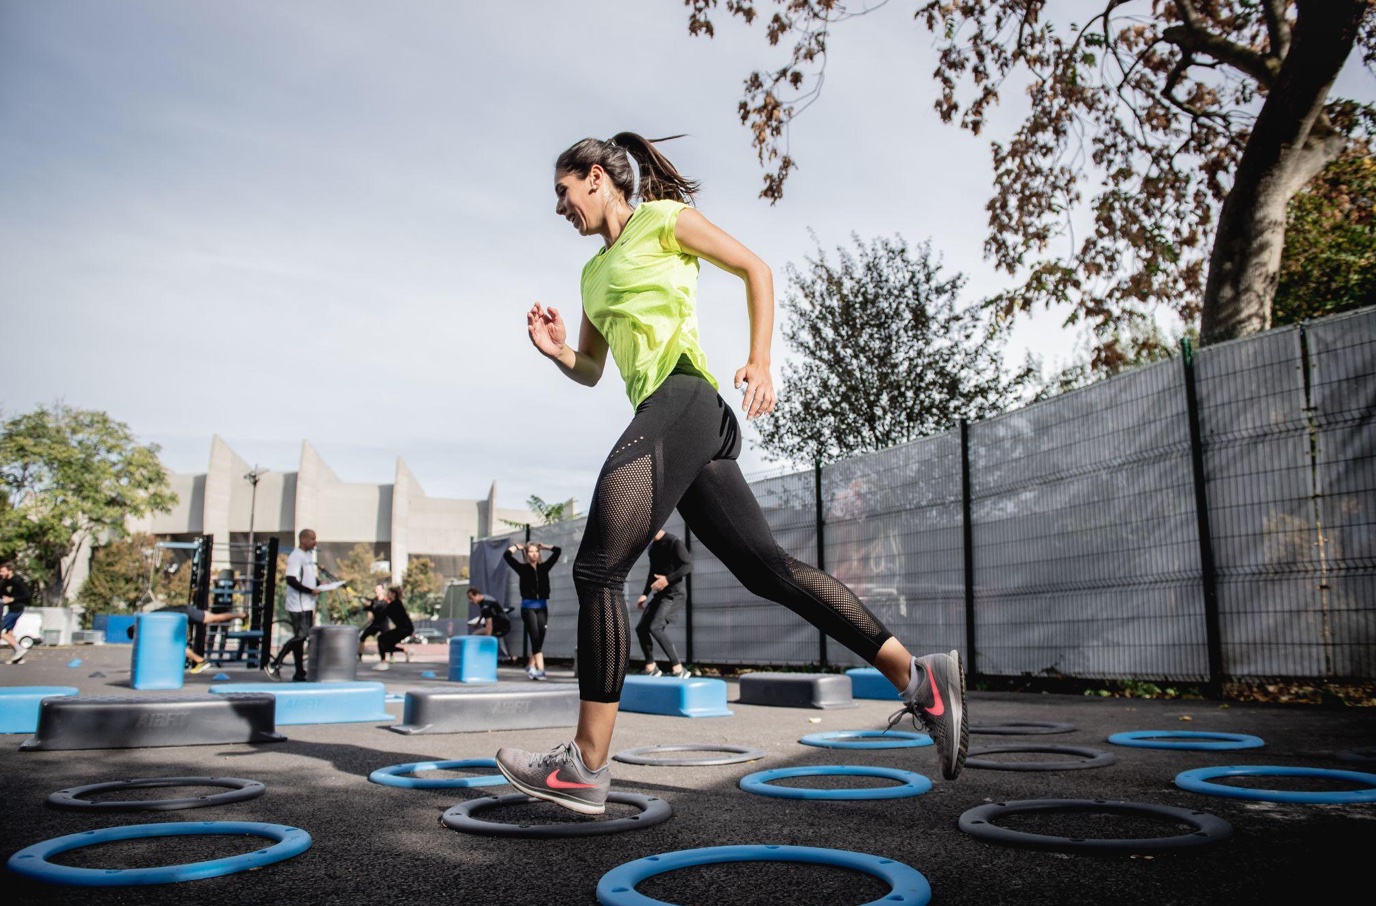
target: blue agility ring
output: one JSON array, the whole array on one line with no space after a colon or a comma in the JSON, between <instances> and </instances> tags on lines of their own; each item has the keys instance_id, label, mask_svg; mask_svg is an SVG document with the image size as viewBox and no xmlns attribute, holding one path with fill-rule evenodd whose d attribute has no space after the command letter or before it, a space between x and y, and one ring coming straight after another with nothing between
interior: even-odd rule
<instances>
[{"instance_id":1,"label":"blue agility ring","mask_svg":"<svg viewBox=\"0 0 1376 906\"><path fill-rule=\"evenodd\" d=\"M474 759L400 764L377 769L371 772L368 779L372 782L387 786L417 789L452 789L507 784L506 778L500 774L471 777L449 778L422 778L410 776L419 771L441 770L472 767L497 768L495 758Z\"/></svg>"},{"instance_id":2,"label":"blue agility ring","mask_svg":"<svg viewBox=\"0 0 1376 906\"><path fill-rule=\"evenodd\" d=\"M1192 750L1230 750L1262 747L1265 741L1253 735L1216 732L1156 730L1119 733L1107 737L1110 743L1132 747Z\"/></svg>"},{"instance_id":3,"label":"blue agility ring","mask_svg":"<svg viewBox=\"0 0 1376 906\"><path fill-rule=\"evenodd\" d=\"M890 885L890 893L860 906L924 906L931 901L931 885L921 873L905 864L867 854L822 848L775 845L733 845L684 850L647 857L618 866L602 876L596 888L597 902L603 906L674 906L668 903L645 896L634 889L637 884L658 874L689 867L736 862L790 862L826 865L859 871L876 877Z\"/></svg>"},{"instance_id":4,"label":"blue agility ring","mask_svg":"<svg viewBox=\"0 0 1376 906\"><path fill-rule=\"evenodd\" d=\"M833 765L829 766L807 766L766 770L747 775L739 781L740 788L748 792L770 797L800 799L845 800L903 798L924 794L932 788L932 783L926 776L905 770L868 766ZM806 776L839 776L879 777L899 781L899 786L834 789L824 789L778 786L771 785L772 780Z\"/></svg>"},{"instance_id":5,"label":"blue agility ring","mask_svg":"<svg viewBox=\"0 0 1376 906\"><path fill-rule=\"evenodd\" d=\"M58 884L89 887L123 887L173 883L217 877L260 868L296 856L310 848L313 838L303 830L282 825L249 822L208 821L128 825L84 832L56 838L21 849L9 858L8 867L16 873L36 880ZM220 859L140 869L98 869L56 865L46 860L62 853L92 845L134 839L192 835L251 835L277 841L268 848Z\"/></svg>"},{"instance_id":6,"label":"blue agility ring","mask_svg":"<svg viewBox=\"0 0 1376 906\"><path fill-rule=\"evenodd\" d=\"M928 734L903 731L853 730L812 734L802 737L799 742L806 745L828 748L859 749L882 749L920 747L933 745L933 741Z\"/></svg>"},{"instance_id":7,"label":"blue agility ring","mask_svg":"<svg viewBox=\"0 0 1376 906\"><path fill-rule=\"evenodd\" d=\"M1193 792L1226 797L1275 802L1318 804L1364 803L1376 802L1376 775L1361 772L1302 767L1268 766L1222 766L1190 770L1178 774L1174 781L1178 787ZM1223 776L1273 776L1316 777L1343 780L1368 785L1366 789L1321 792L1276 790L1240 787L1212 783L1209 779Z\"/></svg>"}]
</instances>

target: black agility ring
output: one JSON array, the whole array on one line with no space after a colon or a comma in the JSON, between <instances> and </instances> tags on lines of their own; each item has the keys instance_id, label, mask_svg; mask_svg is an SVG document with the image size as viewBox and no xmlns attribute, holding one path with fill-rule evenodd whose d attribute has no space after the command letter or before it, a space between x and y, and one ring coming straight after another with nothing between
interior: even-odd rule
<instances>
[{"instance_id":1,"label":"black agility ring","mask_svg":"<svg viewBox=\"0 0 1376 906\"><path fill-rule=\"evenodd\" d=\"M606 802L639 807L643 810L638 814L612 820L589 820L584 822L540 825L522 824L508 824L478 820L473 815L491 809L540 801L521 793L474 799L452 807L441 816L440 821L444 826L457 831L488 836L539 838L585 836L593 836L646 828L662 823L672 816L672 809L668 802L662 799L634 794L609 792Z\"/></svg>"},{"instance_id":2,"label":"black agility ring","mask_svg":"<svg viewBox=\"0 0 1376 906\"><path fill-rule=\"evenodd\" d=\"M969 725L969 733L974 734L1003 735L1047 735L1073 732L1076 728L1073 724L1056 722L1022 721L1012 721L999 723L973 724Z\"/></svg>"},{"instance_id":3,"label":"black agility ring","mask_svg":"<svg viewBox=\"0 0 1376 906\"><path fill-rule=\"evenodd\" d=\"M730 745L660 745L639 747L625 750L613 756L615 760L630 764L657 766L710 766L735 764L757 760L765 756L765 752L761 749ZM658 752L691 752L694 751L721 752L734 753L728 756L691 758L650 758L646 755Z\"/></svg>"},{"instance_id":4,"label":"black agility ring","mask_svg":"<svg viewBox=\"0 0 1376 906\"><path fill-rule=\"evenodd\" d=\"M1010 746L989 747L970 751L965 762L966 767L1015 771L1046 771L1097 768L1117 763L1116 755L1086 747L1049 745L1041 746ZM1055 761L1030 761L1020 762L985 759L976 757L995 753L1027 753L1060 754L1082 756L1083 760Z\"/></svg>"},{"instance_id":5,"label":"black agility ring","mask_svg":"<svg viewBox=\"0 0 1376 906\"><path fill-rule=\"evenodd\" d=\"M1011 801L987 804L968 810L959 817L958 825L961 830L979 839L999 844L1065 852L1112 853L1136 853L1151 850L1178 849L1216 844L1232 836L1232 826L1225 820L1201 811L1140 803L1098 800L1060 800L1048 799ZM995 825L992 820L1001 816L1033 812L1091 812L1166 818L1192 826L1194 831L1176 836L1152 838L1097 839L1052 836L1012 830Z\"/></svg>"},{"instance_id":6,"label":"black agility ring","mask_svg":"<svg viewBox=\"0 0 1376 906\"><path fill-rule=\"evenodd\" d=\"M49 795L46 801L49 805L60 808L83 810L167 811L221 805L255 798L265 793L265 786L257 781L236 778L186 777L168 777L129 780L92 784L58 791ZM78 798L85 795L123 790L181 786L205 786L228 787L228 791L207 796L151 800L114 800L94 801Z\"/></svg>"}]
</instances>

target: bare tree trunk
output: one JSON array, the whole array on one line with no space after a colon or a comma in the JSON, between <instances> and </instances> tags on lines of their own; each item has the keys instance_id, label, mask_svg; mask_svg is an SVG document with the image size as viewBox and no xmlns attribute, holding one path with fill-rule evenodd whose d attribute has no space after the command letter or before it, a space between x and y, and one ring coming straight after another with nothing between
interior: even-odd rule
<instances>
[{"instance_id":1,"label":"bare tree trunk","mask_svg":"<svg viewBox=\"0 0 1376 906\"><path fill-rule=\"evenodd\" d=\"M1201 340L1205 345L1268 330L1285 234L1285 215L1289 198L1342 153L1347 140L1330 126L1322 109L1335 79L1353 49L1360 24L1368 9L1367 0L1299 0L1293 41L1254 126L1236 171L1234 184L1221 210L1202 307Z\"/></svg>"}]
</instances>

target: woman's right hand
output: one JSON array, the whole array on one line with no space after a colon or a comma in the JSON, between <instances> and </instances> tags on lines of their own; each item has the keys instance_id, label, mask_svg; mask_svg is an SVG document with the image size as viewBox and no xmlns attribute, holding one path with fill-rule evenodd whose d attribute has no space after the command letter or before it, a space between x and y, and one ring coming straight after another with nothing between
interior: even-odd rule
<instances>
[{"instance_id":1,"label":"woman's right hand","mask_svg":"<svg viewBox=\"0 0 1376 906\"><path fill-rule=\"evenodd\" d=\"M528 331L532 344L544 355L551 358L557 357L566 344L567 332L565 323L555 307L546 309L537 302L532 307L527 316Z\"/></svg>"}]
</instances>

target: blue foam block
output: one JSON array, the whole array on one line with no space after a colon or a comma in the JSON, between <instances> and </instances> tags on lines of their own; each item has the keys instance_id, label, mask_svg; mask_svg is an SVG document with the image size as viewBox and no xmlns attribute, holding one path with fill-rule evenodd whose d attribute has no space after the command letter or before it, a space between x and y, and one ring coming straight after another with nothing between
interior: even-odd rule
<instances>
[{"instance_id":1,"label":"blue foam block","mask_svg":"<svg viewBox=\"0 0 1376 906\"><path fill-rule=\"evenodd\" d=\"M184 666L186 657L188 617L181 613L150 613L136 615L135 632L131 662L131 686L136 689L167 690L182 688L184 681ZM71 666L79 664L77 659Z\"/></svg>"},{"instance_id":2,"label":"blue foam block","mask_svg":"<svg viewBox=\"0 0 1376 906\"><path fill-rule=\"evenodd\" d=\"M707 678L680 679L667 675L658 677L627 675L620 702L620 710L627 711L685 717L711 717L732 716L733 712L727 708L727 690L725 682L719 679Z\"/></svg>"},{"instance_id":3,"label":"blue foam block","mask_svg":"<svg viewBox=\"0 0 1376 906\"><path fill-rule=\"evenodd\" d=\"M497 683L497 657L498 645L496 637L483 635L452 636L449 640L449 663L448 680L452 682L479 683Z\"/></svg>"},{"instance_id":4,"label":"blue foam block","mask_svg":"<svg viewBox=\"0 0 1376 906\"><path fill-rule=\"evenodd\" d=\"M45 698L60 696L74 696L80 694L76 687L58 686L21 686L0 688L0 733L32 733L37 729L40 712L40 703Z\"/></svg>"},{"instance_id":5,"label":"blue foam block","mask_svg":"<svg viewBox=\"0 0 1376 906\"><path fill-rule=\"evenodd\" d=\"M848 669L844 672L852 678L852 698L887 700L901 700L901 695L880 671L872 667Z\"/></svg>"},{"instance_id":6,"label":"blue foam block","mask_svg":"<svg viewBox=\"0 0 1376 906\"><path fill-rule=\"evenodd\" d=\"M105 640L107 644L132 644L132 638L129 630L135 625L136 615L102 614L96 616L93 628L105 630ZM100 622L103 616L105 620L104 625Z\"/></svg>"},{"instance_id":7,"label":"blue foam block","mask_svg":"<svg viewBox=\"0 0 1376 906\"><path fill-rule=\"evenodd\" d=\"M392 722L396 720L385 711L385 687L381 682L354 682L300 683L283 684L273 683L243 683L211 684L211 693L271 693L276 699L276 726L291 725L360 722Z\"/></svg>"}]
</instances>

